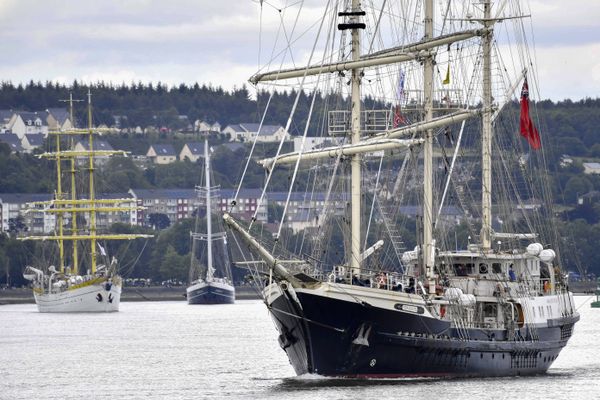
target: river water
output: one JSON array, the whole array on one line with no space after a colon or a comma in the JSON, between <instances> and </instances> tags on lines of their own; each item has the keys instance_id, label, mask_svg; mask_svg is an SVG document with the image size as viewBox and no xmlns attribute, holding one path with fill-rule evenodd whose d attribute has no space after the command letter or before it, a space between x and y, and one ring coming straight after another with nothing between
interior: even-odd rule
<instances>
[{"instance_id":1,"label":"river water","mask_svg":"<svg viewBox=\"0 0 600 400\"><path fill-rule=\"evenodd\" d=\"M235 305L189 306L184 302L134 302L121 304L121 312L110 314L39 314L34 305L0 305L0 399L332 399L522 399L600 399L600 309L590 309L588 297L577 297L576 301L582 317L575 330L574 336L546 375L532 377L471 379L417 379L351 380L331 379L314 376L296 377L283 351L278 347L276 331L261 301L238 301Z\"/></svg>"}]
</instances>

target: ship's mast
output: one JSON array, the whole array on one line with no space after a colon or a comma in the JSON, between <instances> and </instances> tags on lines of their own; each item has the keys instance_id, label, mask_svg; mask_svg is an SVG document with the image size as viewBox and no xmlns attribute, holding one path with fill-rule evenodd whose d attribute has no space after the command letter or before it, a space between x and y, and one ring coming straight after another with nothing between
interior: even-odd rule
<instances>
[{"instance_id":1,"label":"ship's mast","mask_svg":"<svg viewBox=\"0 0 600 400\"><path fill-rule=\"evenodd\" d=\"M56 135L56 166L57 178L56 199L62 200L62 181L61 177L62 173L61 168L61 154L60 139L60 135ZM64 273L64 268L65 264L64 259L64 240L62 239L63 235L63 216L61 212L58 216L58 236L61 238L58 240L59 252L59 269L61 273Z\"/></svg>"},{"instance_id":2,"label":"ship's mast","mask_svg":"<svg viewBox=\"0 0 600 400\"><path fill-rule=\"evenodd\" d=\"M493 31L490 29L483 37L482 43L483 49L483 105L482 128L482 217L481 240L482 249L485 253L491 249L491 194L492 184L491 163L492 137L491 114L492 99L491 80L491 46ZM493 24L491 17L491 7L490 0L484 0L484 16L483 23L485 28L490 28Z\"/></svg>"},{"instance_id":3,"label":"ship's mast","mask_svg":"<svg viewBox=\"0 0 600 400\"><path fill-rule=\"evenodd\" d=\"M210 165L208 143L208 138L205 138L204 146L205 168L205 178L206 200L206 208L207 230L207 267L206 280L207 282L212 281L213 276L212 265L212 231L211 208L211 195L210 176L211 172L210 169Z\"/></svg>"},{"instance_id":4,"label":"ship's mast","mask_svg":"<svg viewBox=\"0 0 600 400\"><path fill-rule=\"evenodd\" d=\"M360 268L361 218L361 154L354 154L351 159L351 258L350 263L352 274L360 274ZM360 80L361 68L353 68L351 71L351 140L352 144L358 144L361 138L360 125L361 104L360 101ZM352 60L357 62L360 58L360 35L359 24L356 23L352 29ZM352 8L351 12L356 14L352 17L357 23L360 13L360 4L359 0L352 0Z\"/></svg>"},{"instance_id":5,"label":"ship's mast","mask_svg":"<svg viewBox=\"0 0 600 400\"><path fill-rule=\"evenodd\" d=\"M424 152L424 168L423 209L423 275L429 282L429 289L430 293L435 293L434 268L433 226L433 188L433 130L430 129L425 131ZM433 119L433 89L434 61L432 55L430 54L424 57L424 119L426 123ZM424 40L429 40L433 38L433 0L425 0L424 5L425 10L424 31Z\"/></svg>"},{"instance_id":6,"label":"ship's mast","mask_svg":"<svg viewBox=\"0 0 600 400\"><path fill-rule=\"evenodd\" d=\"M89 173L89 197L90 205L89 209L90 219L90 224L91 250L90 248L91 256L91 273L95 275L96 269L96 210L94 186L94 161L93 140L92 115L91 90L88 90L88 139L89 151L88 155Z\"/></svg>"},{"instance_id":7,"label":"ship's mast","mask_svg":"<svg viewBox=\"0 0 600 400\"><path fill-rule=\"evenodd\" d=\"M75 158L71 156L70 160L71 188L71 200L75 201L77 197L76 192L76 167ZM77 240L73 240L72 247L72 273L77 276L78 273L78 244ZM79 99L73 99L73 95L71 91L68 100L59 100L63 102L69 102L69 111L71 126L71 128L74 128L74 102L79 102L84 101ZM71 218L72 235L77 235L77 213L72 211ZM71 135L70 141L71 149L74 149L74 139ZM59 214L59 218L62 218L62 214Z\"/></svg>"}]
</instances>

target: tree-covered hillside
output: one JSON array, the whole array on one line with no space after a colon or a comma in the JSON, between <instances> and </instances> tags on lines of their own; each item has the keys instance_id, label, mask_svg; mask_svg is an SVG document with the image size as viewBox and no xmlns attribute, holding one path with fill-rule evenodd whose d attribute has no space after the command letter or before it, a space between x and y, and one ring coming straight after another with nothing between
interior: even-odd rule
<instances>
[{"instance_id":1,"label":"tree-covered hillside","mask_svg":"<svg viewBox=\"0 0 600 400\"><path fill-rule=\"evenodd\" d=\"M248 122L257 123L263 117L261 113L270 96L268 92L259 92L256 99L251 99L248 91L245 85L231 91L226 91L221 88L196 84L188 86L184 84L170 88L163 84L125 84L117 85L101 82L89 85L80 83L76 81L70 86L49 82L44 83L31 81L26 85L3 82L0 86L0 109L8 109L28 111L39 111L55 107L68 107L64 101L72 93L75 99L87 99L88 89L93 94L94 123L111 126L115 124L115 116L119 116L121 128L151 126L178 129L185 128L179 115L186 115L191 123L198 119L211 123L218 122L224 127L228 124ZM284 125L297 95L295 91L274 93L269 113L265 117L265 123ZM301 92L294 121L289 130L292 135L301 133L309 111L311 98ZM338 97L324 97L318 94L315 105L314 121L322 121L322 111L333 105L345 104L345 100ZM85 107L78 106L76 113L76 121L86 121ZM376 102L371 99L366 99L366 107L372 107Z\"/></svg>"},{"instance_id":2,"label":"tree-covered hillside","mask_svg":"<svg viewBox=\"0 0 600 400\"><path fill-rule=\"evenodd\" d=\"M600 200L596 203L578 204L578 198L593 190L600 191L600 175L585 174L582 164L586 162L600 162L600 99L587 99L574 102L569 100L554 102L548 100L532 103L531 107L536 125L540 128L546 163L550 170L554 200L559 205L556 217L560 219L559 228L562 236L571 238L563 243L567 269L574 269L579 266L600 275L600 262L595 255L595 249L600 240ZM160 84L113 85L98 83L91 86L94 99L94 117L97 123L114 124L114 115L125 116L129 126L166 126L178 129L179 115L187 115L190 121L201 119L211 122L218 121L224 126L230 123L258 122L268 97L268 93L259 93L257 100L250 98L248 90L244 87L228 92L220 88L196 85L170 88ZM197 184L203 168L201 164L189 162L178 162L168 165L152 165L142 168L131 159L116 157L98 172L99 191L122 192L130 188L192 188ZM0 143L0 193L24 192L29 193L52 192L55 172L48 162L26 154L11 154L9 147ZM89 87L76 82L70 87L52 83L44 84L31 82L25 86L3 83L0 87L0 109L35 110L67 106L59 100L68 98L70 90L78 98L84 99ZM213 138L210 145L216 147L213 156L213 170L220 185L225 188L237 185L249 148L234 151L217 145L225 138ZM133 134L108 135L104 138L115 148L128 150L140 155L152 143L170 143L179 151L185 141L198 140L163 132L154 136ZM276 93L271 100L270 111L266 118L266 123L285 124L297 93ZM302 93L297 112L299 122L291 128L293 134L300 134L310 106L310 98ZM316 111L322 117L328 108L339 108L347 103L345 99L318 96ZM246 187L259 187L264 179L264 171L255 164L251 163L245 182ZM26 247L4 238L0 243L0 263ZM161 240L161 251L175 259L186 255L178 246L169 247L169 234L165 233ZM287 185L290 171L278 170L270 190L283 190ZM163 278L170 274L162 265L153 265L155 276ZM570 166L560 164L566 154L574 161ZM369 100L365 107L384 107ZM145 251L152 253L155 241ZM301 178L297 191L303 189ZM519 109L515 102L513 110Z\"/></svg>"}]
</instances>

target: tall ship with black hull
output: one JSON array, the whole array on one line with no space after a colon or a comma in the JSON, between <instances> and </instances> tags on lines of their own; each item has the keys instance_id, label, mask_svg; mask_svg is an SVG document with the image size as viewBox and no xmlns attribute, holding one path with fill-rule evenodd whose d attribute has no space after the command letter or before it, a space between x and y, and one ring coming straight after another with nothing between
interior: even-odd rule
<instances>
[{"instance_id":1,"label":"tall ship with black hull","mask_svg":"<svg viewBox=\"0 0 600 400\"><path fill-rule=\"evenodd\" d=\"M205 139L204 146L205 178L205 188L197 187L198 195L205 201L206 211L206 233L199 233L200 212L196 216L196 232L192 233L192 246L190 272L189 277L190 285L186 290L187 304L232 304L235 300L235 289L232 282L227 243L227 237L225 231L213 233L212 228L212 204L216 198L214 194L219 187L211 187L210 153L207 139ZM198 246L198 241L206 241L205 265L201 266ZM213 256L213 244L219 247L219 259L215 260Z\"/></svg>"},{"instance_id":2,"label":"tall ship with black hull","mask_svg":"<svg viewBox=\"0 0 600 400\"><path fill-rule=\"evenodd\" d=\"M273 242L257 228L255 220L244 223L225 213L226 224L262 262L263 269L255 268L263 287L264 301L279 332L279 341L296 373L343 377L477 376L508 376L545 373L568 341L579 318L560 269L559 236L553 225L540 136L529 109L529 82L536 82L527 47L528 18L520 1L503 1L493 8L491 0L450 2L436 10L433 0L368 3L354 1L328 2L325 11L308 13L319 20L304 25L294 12L293 26L317 32L307 67L256 73L250 80L254 84L274 82L273 87L297 84L296 99L285 129L305 123L302 148L294 153L276 154L260 162L267 172L267 186L277 168L289 167L291 187L307 164L309 196L321 191L322 202L317 202L299 249L297 235L287 243L283 221ZM323 129L337 144L319 149L307 149L310 119L322 121ZM308 116L298 122L294 110L308 96ZM323 93L348 108L334 111ZM350 193L340 207L336 207L337 192ZM295 44L294 29L286 35L285 46ZM332 262L332 249L344 255L340 263ZM286 221L290 208L286 202L281 220ZM337 224L342 235L327 236ZM288 47L278 53L283 57L293 52ZM342 44L339 53L333 50L332 42ZM415 227L411 244L411 222Z\"/></svg>"},{"instance_id":3,"label":"tall ship with black hull","mask_svg":"<svg viewBox=\"0 0 600 400\"><path fill-rule=\"evenodd\" d=\"M42 261L39 265L26 267L24 277L32 282L35 301L40 312L55 313L78 312L115 312L119 310L122 287L122 279L119 274L117 258L108 256L106 244L102 246L101 242L116 240L129 240L152 237L152 235L101 233L97 225L97 214L113 212L136 213L139 208L133 199L104 199L96 197L94 177L97 159L126 154L122 151L104 150L94 147L95 137L103 132L92 127L92 112L91 93L88 91L88 128L49 131L51 151L43 153L39 157L55 161L57 182L53 200L28 204L31 211L42 211L47 216L52 216L55 222L55 231L50 235L21 237L20 240L54 241L57 245L55 259ZM83 149L76 149L75 138L82 138ZM73 97L69 98L71 118L73 122ZM88 179L80 179L82 174ZM82 169L77 162L84 164Z\"/></svg>"}]
</instances>

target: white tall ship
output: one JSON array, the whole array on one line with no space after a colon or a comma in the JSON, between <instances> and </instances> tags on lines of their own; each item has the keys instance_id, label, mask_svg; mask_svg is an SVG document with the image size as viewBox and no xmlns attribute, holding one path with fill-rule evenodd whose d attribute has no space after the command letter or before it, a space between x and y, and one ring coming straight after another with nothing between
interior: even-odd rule
<instances>
[{"instance_id":1,"label":"white tall ship","mask_svg":"<svg viewBox=\"0 0 600 400\"><path fill-rule=\"evenodd\" d=\"M212 225L212 205L215 198L214 194L216 187L211 187L211 177L210 154L207 138L205 139L204 146L205 178L205 186L196 188L200 196L204 195L203 199L206 207L206 234L198 232L199 212L196 217L196 232L192 233L192 246L189 285L186 290L187 304L232 304L235 300L235 290L232 281L227 244L227 237L225 232L213 232ZM197 254L198 250L198 241L206 241L206 263L205 267L200 267L200 261ZM213 249L213 244L220 245L220 259L215 263Z\"/></svg>"},{"instance_id":2,"label":"white tall ship","mask_svg":"<svg viewBox=\"0 0 600 400\"><path fill-rule=\"evenodd\" d=\"M534 76L533 61L529 58L527 16L521 1L383 1L367 2L353 1L323 2L323 10L311 10L306 21L292 6L285 13L294 19L276 31L285 33L282 47L267 53L291 58L267 61L269 66L306 58L306 52L294 55L293 44L315 32L315 41L307 66L259 72L249 80L254 84L294 87L297 96L285 129L300 125L306 142L307 133L318 129L309 124L322 125L324 136L337 135L340 145L285 154L278 151L262 161L270 184L275 169L289 166L290 190L275 240L255 226L255 218L245 223L225 214L226 223L262 261L265 268L258 271L266 305L279 333L279 343L297 373L347 377L474 376L510 376L539 374L547 371L569 340L579 316L561 270L558 231L552 228L551 202L544 181L544 151L529 112L527 76ZM326 200L312 208L311 232L288 240L283 229L291 191L301 170L310 177L308 199L321 190ZM401 209L410 200L416 212L416 247L405 249L402 242L409 238ZM464 210L463 226L441 218L448 205ZM337 209L331 206L339 193L349 200ZM298 117L295 113L301 100L309 111ZM525 202L542 203L544 207L527 208ZM520 99L520 118L518 107L504 107ZM338 236L328 234L337 228Z\"/></svg>"},{"instance_id":3,"label":"white tall ship","mask_svg":"<svg viewBox=\"0 0 600 400\"><path fill-rule=\"evenodd\" d=\"M94 148L94 137L102 132L92 128L92 114L91 93L88 91L88 129L77 129L48 132L53 139L54 150L39 155L55 161L57 182L54 197L52 201L31 203L30 208L38 210L42 208L45 214L55 214L56 224L55 234L48 236L31 236L19 238L23 240L56 241L58 256L54 262L45 265L27 266L23 276L32 282L35 301L40 312L114 312L119 310L122 287L122 280L118 273L118 262L114 257L110 260L105 248L98 242L108 240L131 240L152 235L114 234L102 234L97 231L97 213L106 212L137 212L138 206L130 199L96 199L94 179L95 158L127 154L122 151L98 150ZM82 173L87 174L87 187L82 190L77 190L78 166L76 161L84 159L87 164ZM85 150L74 150L74 138L85 138L87 145ZM87 224L80 226L78 216L83 216ZM71 120L73 120L73 99L70 95Z\"/></svg>"}]
</instances>

